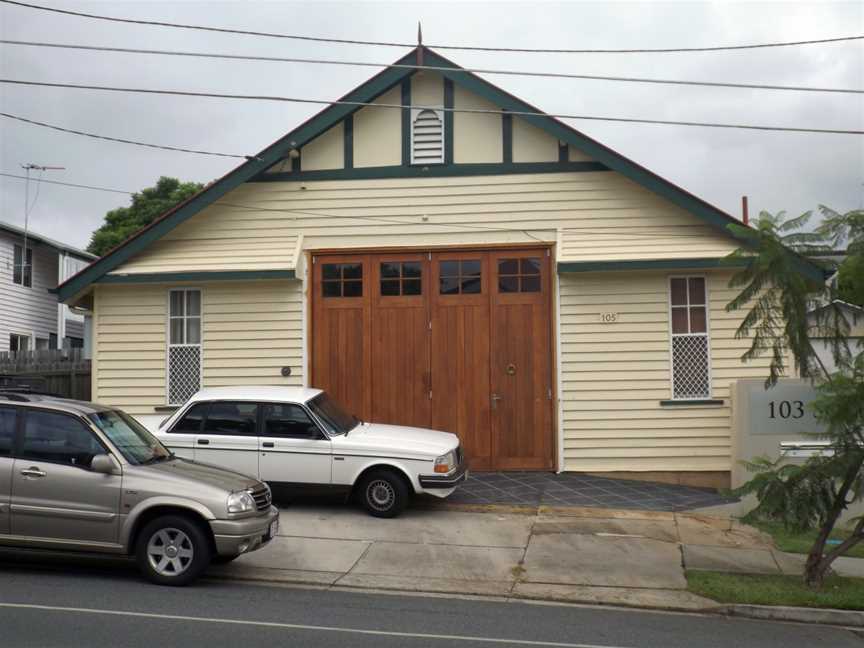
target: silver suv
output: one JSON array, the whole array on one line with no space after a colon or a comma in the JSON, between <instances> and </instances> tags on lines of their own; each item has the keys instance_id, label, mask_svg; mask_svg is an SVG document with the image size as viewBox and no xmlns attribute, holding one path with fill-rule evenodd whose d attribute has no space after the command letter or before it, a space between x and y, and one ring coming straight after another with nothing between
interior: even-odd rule
<instances>
[{"instance_id":1,"label":"silver suv","mask_svg":"<svg viewBox=\"0 0 864 648\"><path fill-rule=\"evenodd\" d=\"M134 556L141 571L154 583L183 586L197 577L212 562L225 563L244 553L261 548L275 536L278 529L278 511L271 503L271 492L263 482L232 471L177 458L133 418L123 412L96 404L31 394L0 392L0 545L20 547L109 553Z\"/></svg>"}]
</instances>

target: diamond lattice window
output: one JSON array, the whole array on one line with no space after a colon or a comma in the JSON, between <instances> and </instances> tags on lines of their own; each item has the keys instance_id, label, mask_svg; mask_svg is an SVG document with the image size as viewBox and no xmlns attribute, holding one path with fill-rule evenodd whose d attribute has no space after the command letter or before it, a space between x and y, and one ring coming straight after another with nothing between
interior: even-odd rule
<instances>
[{"instance_id":1,"label":"diamond lattice window","mask_svg":"<svg viewBox=\"0 0 864 648\"><path fill-rule=\"evenodd\" d=\"M676 277L670 279L670 314L671 324L672 398L681 400L709 398L711 393L710 352L707 309L706 286L705 277Z\"/></svg>"},{"instance_id":2,"label":"diamond lattice window","mask_svg":"<svg viewBox=\"0 0 864 648\"><path fill-rule=\"evenodd\" d=\"M167 357L168 373L168 405L181 405L201 388L201 366L202 362L201 337L201 291L193 289L170 290L169 297L169 340Z\"/></svg>"}]
</instances>

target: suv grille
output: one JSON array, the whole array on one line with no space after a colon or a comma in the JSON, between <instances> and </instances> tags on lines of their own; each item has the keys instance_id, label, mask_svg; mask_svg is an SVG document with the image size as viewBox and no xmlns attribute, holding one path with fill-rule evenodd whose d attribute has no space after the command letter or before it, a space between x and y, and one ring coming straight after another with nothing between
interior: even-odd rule
<instances>
[{"instance_id":1,"label":"suv grille","mask_svg":"<svg viewBox=\"0 0 864 648\"><path fill-rule=\"evenodd\" d=\"M272 501L272 495L269 487L264 484L261 488L253 489L249 491L255 501L256 505L258 511L265 511L270 508Z\"/></svg>"}]
</instances>

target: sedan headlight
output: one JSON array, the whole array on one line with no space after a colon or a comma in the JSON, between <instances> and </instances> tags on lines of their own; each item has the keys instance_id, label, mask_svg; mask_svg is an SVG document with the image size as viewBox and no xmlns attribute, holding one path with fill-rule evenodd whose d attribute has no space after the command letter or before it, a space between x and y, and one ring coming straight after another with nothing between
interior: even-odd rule
<instances>
[{"instance_id":1,"label":"sedan headlight","mask_svg":"<svg viewBox=\"0 0 864 648\"><path fill-rule=\"evenodd\" d=\"M439 473L447 473L454 469L456 464L456 460L455 451L451 451L446 454L436 458L434 464L434 472Z\"/></svg>"},{"instance_id":2,"label":"sedan headlight","mask_svg":"<svg viewBox=\"0 0 864 648\"><path fill-rule=\"evenodd\" d=\"M227 500L227 509L229 513L234 514L256 511L256 504L251 494L247 491L237 491L230 494Z\"/></svg>"}]
</instances>

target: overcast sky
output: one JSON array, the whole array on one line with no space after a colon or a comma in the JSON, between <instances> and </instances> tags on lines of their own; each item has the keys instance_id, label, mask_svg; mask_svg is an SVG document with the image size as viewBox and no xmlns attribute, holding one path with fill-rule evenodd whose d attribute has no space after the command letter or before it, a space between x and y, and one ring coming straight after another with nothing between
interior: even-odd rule
<instances>
[{"instance_id":1,"label":"overcast sky","mask_svg":"<svg viewBox=\"0 0 864 648\"><path fill-rule=\"evenodd\" d=\"M253 30L412 43L421 20L425 43L519 47L614 48L689 47L812 39L864 34L864 2L661 3L567 2L398 2L169 2L33 0L40 4L114 16ZM780 133L570 121L573 126L738 217L742 194L750 197L751 212L785 210L797 214L823 203L841 211L864 206L864 136ZM138 95L12 86L0 85L1 111L80 130L142 141L233 153L254 154L321 108L309 105ZM864 96L714 88L693 88L487 75L488 80L548 112L608 116L830 128L864 129ZM262 62L228 62L145 55L80 52L0 45L0 77L55 82L335 99L371 76L375 69ZM548 55L441 51L462 66L594 74L849 88L864 88L864 40L858 42L717 53L613 55ZM0 118L0 173L20 173L22 163L64 166L64 171L45 172L51 179L134 191L152 185L161 174L205 183L229 171L238 161L101 142ZM109 46L393 62L407 51L396 48L322 44L109 23L0 4L1 38ZM31 229L83 248L107 210L129 203L122 195L43 184L30 218ZM0 177L0 220L23 225L23 181Z\"/></svg>"}]
</instances>

